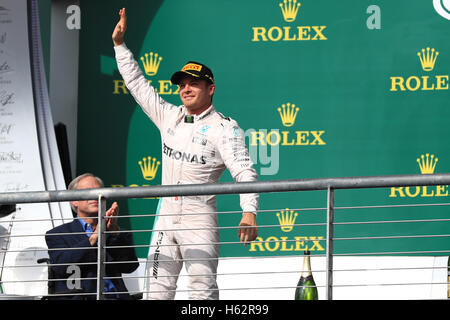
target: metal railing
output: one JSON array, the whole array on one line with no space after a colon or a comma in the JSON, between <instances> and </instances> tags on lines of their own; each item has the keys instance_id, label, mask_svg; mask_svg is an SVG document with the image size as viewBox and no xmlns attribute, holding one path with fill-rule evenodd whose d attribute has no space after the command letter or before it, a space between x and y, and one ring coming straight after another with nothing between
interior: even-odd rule
<instances>
[{"instance_id":1,"label":"metal railing","mask_svg":"<svg viewBox=\"0 0 450 320\"><path fill-rule=\"evenodd\" d=\"M318 210L326 209L326 222L316 224L326 226L326 237L325 270L319 270L326 273L325 289L325 299L333 299L334 273L341 270L335 270L332 259L336 256L334 249L335 242L348 239L344 237L336 238L334 232L335 226L341 224L335 221L335 210L344 208L335 208L335 190L344 189L357 189L386 188L416 186L441 186L450 184L450 174L428 174L426 175L411 175L360 177L314 179L266 181L235 183L227 183L192 185L160 186L144 187L110 188L27 192L7 193L0 193L0 204L7 204L44 203L66 201L89 200L99 200L98 223L98 230L99 236L97 249L97 288L96 299L105 299L105 270L107 263L105 259L107 247L106 242L106 227L105 223L106 201L137 198L185 196L200 195L214 195L256 193L271 193L300 191L323 190L327 191L327 203L326 208L318 208ZM384 223L401 223L406 221L399 221L391 220ZM378 237L359 237L364 240L376 239ZM381 223L379 222L355 222L360 223ZM142 230L146 232L153 232L157 230ZM220 230L232 227L219 227ZM273 227L274 226L258 226L260 227ZM442 237L447 235L433 235ZM383 239L390 238L383 235ZM430 204L417 204L421 206ZM352 236L353 240L358 238ZM357 207L347 207L351 209ZM397 236L401 238L405 236Z\"/></svg>"}]
</instances>

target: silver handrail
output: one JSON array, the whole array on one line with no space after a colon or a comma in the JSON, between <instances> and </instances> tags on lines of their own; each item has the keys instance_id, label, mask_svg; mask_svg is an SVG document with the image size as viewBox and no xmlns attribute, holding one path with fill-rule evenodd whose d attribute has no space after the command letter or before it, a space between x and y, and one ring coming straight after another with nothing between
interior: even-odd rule
<instances>
[{"instance_id":1,"label":"silver handrail","mask_svg":"<svg viewBox=\"0 0 450 320\"><path fill-rule=\"evenodd\" d=\"M155 197L206 195L240 194L245 193L262 193L299 191L337 189L353 189L399 187L404 186L450 185L450 173L441 174L411 175L376 176L362 177L321 178L317 179L275 180L266 181L230 183L196 184L135 187L71 190L34 191L10 193L0 193L0 204L34 203L68 201L85 200L98 200L99 193L108 200L115 200L132 198Z\"/></svg>"}]
</instances>

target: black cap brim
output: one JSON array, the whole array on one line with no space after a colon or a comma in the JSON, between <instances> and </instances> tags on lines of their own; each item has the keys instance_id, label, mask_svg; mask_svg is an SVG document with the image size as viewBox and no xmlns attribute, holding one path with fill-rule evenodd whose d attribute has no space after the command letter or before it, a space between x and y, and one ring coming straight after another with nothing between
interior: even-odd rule
<instances>
[{"instance_id":1,"label":"black cap brim","mask_svg":"<svg viewBox=\"0 0 450 320\"><path fill-rule=\"evenodd\" d=\"M187 72L185 71L178 71L174 73L171 78L171 82L176 85L179 85L182 79L186 77L191 77L208 80L209 79L200 76L196 74Z\"/></svg>"}]
</instances>

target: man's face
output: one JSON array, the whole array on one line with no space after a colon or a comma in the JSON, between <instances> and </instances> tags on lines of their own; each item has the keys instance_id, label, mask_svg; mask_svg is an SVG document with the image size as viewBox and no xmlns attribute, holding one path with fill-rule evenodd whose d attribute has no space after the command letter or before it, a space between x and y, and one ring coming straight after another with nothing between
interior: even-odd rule
<instances>
[{"instance_id":1,"label":"man's face","mask_svg":"<svg viewBox=\"0 0 450 320\"><path fill-rule=\"evenodd\" d=\"M71 204L76 207L78 215L81 217L93 217L98 215L98 200L81 200L79 201L72 201ZM88 176L80 180L78 183L77 189L101 188L100 184L94 177Z\"/></svg>"},{"instance_id":2,"label":"man's face","mask_svg":"<svg viewBox=\"0 0 450 320\"><path fill-rule=\"evenodd\" d=\"M180 97L184 105L189 111L193 112L198 111L202 112L205 109L211 105L212 97L214 93L215 89L215 85L208 82L206 80L193 78L189 77L185 77L179 84L180 88Z\"/></svg>"}]
</instances>

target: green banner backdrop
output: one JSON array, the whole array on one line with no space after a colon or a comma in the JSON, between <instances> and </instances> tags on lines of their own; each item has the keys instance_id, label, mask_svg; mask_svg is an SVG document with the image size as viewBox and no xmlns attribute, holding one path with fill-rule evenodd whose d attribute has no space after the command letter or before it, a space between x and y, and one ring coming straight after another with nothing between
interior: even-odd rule
<instances>
[{"instance_id":1,"label":"green banner backdrop","mask_svg":"<svg viewBox=\"0 0 450 320\"><path fill-rule=\"evenodd\" d=\"M161 142L159 132L129 94L117 69L111 37L121 7L127 7L128 23L126 42L148 79L166 101L179 105L178 87L170 83L170 76L189 60L200 61L211 67L215 75L217 88L214 100L215 109L237 120L244 132L260 180L293 179L449 172L450 154L447 143L450 132L449 125L450 23L445 1L375 0L347 0L339 1L311 0L143 1L82 1L82 25L81 29L77 173L92 172L103 178L108 187L156 185L161 184ZM260 209L275 211L259 214L258 224L273 226L260 229L258 240L248 247L237 244L222 245L221 256L297 254L308 248L313 253L325 253L325 226L316 224L325 222L324 210L305 211L301 208L323 208L326 203L326 192L261 194ZM337 206L381 205L448 202L449 186L427 187L412 187L369 190L336 191ZM424 251L448 255L449 246L447 237L339 241L334 245L337 253L356 253ZM363 237L448 234L449 222L435 222L336 226L335 237ZM448 208L440 207L340 210L336 211L336 221L448 219ZM131 199L120 203L122 214L135 215L154 214L159 199ZM135 230L150 230L153 224L153 217L123 219L122 224ZM219 211L240 211L238 195L218 197ZM235 226L241 221L239 214L228 213L219 215L220 227ZM225 229L221 230L221 242L238 242L236 229ZM134 234L136 245L148 245L150 236L149 231ZM313 225L287 228L282 224L293 223ZM139 257L146 257L148 248L138 248ZM230 173L225 173L221 181L231 181Z\"/></svg>"}]
</instances>

